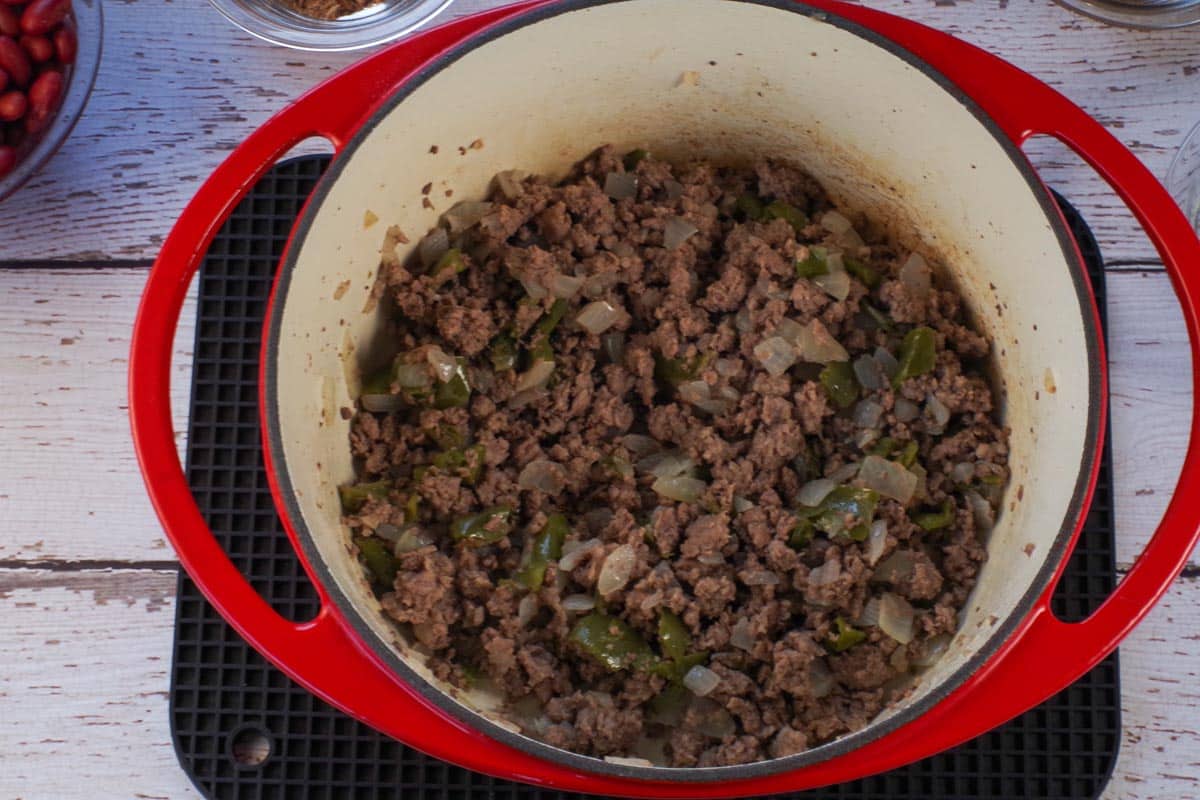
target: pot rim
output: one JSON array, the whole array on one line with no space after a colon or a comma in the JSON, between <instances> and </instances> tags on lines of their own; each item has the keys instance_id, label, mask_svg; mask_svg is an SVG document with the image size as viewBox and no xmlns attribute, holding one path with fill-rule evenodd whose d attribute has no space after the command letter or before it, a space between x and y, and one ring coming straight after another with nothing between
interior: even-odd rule
<instances>
[{"instance_id":1,"label":"pot rim","mask_svg":"<svg viewBox=\"0 0 1200 800\"><path fill-rule=\"evenodd\" d=\"M1039 598L1053 588L1053 579L1060 570L1086 517L1086 505L1095 481L1104 406L1099 321L1095 297L1072 235L1049 191L1022 151L968 93L923 59L886 36L838 14L797 0L726 0L797 13L837 27L887 51L912 66L958 101L994 138L1037 199L1058 240L1075 289L1088 357L1088 402L1085 441L1073 492L1060 528L1039 571L1008 617L997 623L989 637L962 665L917 701L883 720L795 755L740 765L717 767L686 767L634 766L560 749L506 728L463 705L417 673L361 618L325 563L298 504L284 451L277 392L279 342L287 294L304 242L331 189L354 154L382 120L427 81L477 49L512 32L558 16L600 6L641 2L637 0L561 0L525 11L482 30L436 56L397 88L361 123L323 175L294 226L291 241L278 269L264 326L261 420L268 461L275 469L276 507L304 562L338 620L388 670L444 714L526 754L583 772L641 781L703 783L762 778L802 768L843 755L899 729L938 704L989 663L1024 626Z\"/></svg>"}]
</instances>

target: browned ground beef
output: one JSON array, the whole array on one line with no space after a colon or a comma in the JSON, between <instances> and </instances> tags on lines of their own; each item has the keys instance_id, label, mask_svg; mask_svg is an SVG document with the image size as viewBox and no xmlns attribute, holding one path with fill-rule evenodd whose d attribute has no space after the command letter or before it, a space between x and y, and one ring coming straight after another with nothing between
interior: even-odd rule
<instances>
[{"instance_id":1,"label":"browned ground beef","mask_svg":"<svg viewBox=\"0 0 1200 800\"><path fill-rule=\"evenodd\" d=\"M397 320L389 335L400 354L374 383L353 421L351 441L363 484L345 489L346 519L389 615L429 649L435 674L462 687L486 680L506 694L526 731L554 745L589 755L643 755L673 766L736 764L791 754L855 730L904 692L913 674L952 632L985 555L982 539L1007 477L1007 435L994 416L993 394L981 371L989 344L967 325L960 296L932 279L922 260L879 238L865 219L847 234L818 183L793 167L770 162L743 169L626 158L604 147L558 184L540 177L502 176L489 205L464 204L448 215L450 255L437 234L425 241L425 263L385 257L380 287ZM820 334L822 326L861 370L805 362L768 372L762 360L772 349L812 356L797 329ZM872 493L867 463L912 477L902 500ZM895 365L918 329L934 343L935 360L911 365L892 388ZM620 312L612 327L597 336L575 322L584 307L601 301ZM801 489L825 476L841 487L813 509L800 504ZM636 195L617 200L625 173L636 174ZM462 358L464 382L451 377L448 358ZM851 278L839 288L838 252ZM830 506L839 491L851 505ZM911 607L912 638L902 630Z\"/></svg>"}]
</instances>

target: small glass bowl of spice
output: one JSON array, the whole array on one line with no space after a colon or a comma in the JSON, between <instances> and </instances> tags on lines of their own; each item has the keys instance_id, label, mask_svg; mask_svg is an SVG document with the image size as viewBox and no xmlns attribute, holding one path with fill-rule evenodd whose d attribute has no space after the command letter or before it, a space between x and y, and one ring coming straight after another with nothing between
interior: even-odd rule
<instances>
[{"instance_id":1,"label":"small glass bowl of spice","mask_svg":"<svg viewBox=\"0 0 1200 800\"><path fill-rule=\"evenodd\" d=\"M268 42L297 49L315 51L339 51L359 49L389 42L401 37L429 21L447 7L453 0L210 0L211 4L230 21L247 32Z\"/></svg>"}]
</instances>

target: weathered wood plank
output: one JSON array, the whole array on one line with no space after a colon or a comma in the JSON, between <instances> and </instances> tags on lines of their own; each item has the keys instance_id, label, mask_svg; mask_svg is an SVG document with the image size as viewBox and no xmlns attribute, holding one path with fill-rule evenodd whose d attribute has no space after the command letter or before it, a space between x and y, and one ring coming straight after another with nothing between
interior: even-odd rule
<instances>
[{"instance_id":1,"label":"weathered wood plank","mask_svg":"<svg viewBox=\"0 0 1200 800\"><path fill-rule=\"evenodd\" d=\"M104 797L198 798L176 761L171 742L167 704L175 580L173 571L80 571L0 570L0 652L6 656L0 675L0 793L2 797L82 799ZM1200 657L1200 580L1193 578L1178 582L1163 603L1122 648L1124 736L1116 777L1105 798L1127 800L1196 799L1200 737L1194 725Z\"/></svg>"},{"instance_id":2,"label":"weathered wood plank","mask_svg":"<svg viewBox=\"0 0 1200 800\"><path fill-rule=\"evenodd\" d=\"M105 59L89 107L69 141L45 170L5 204L0 226L0 260L87 259L152 259L174 219L203 179L248 133L293 98L359 57L354 54L310 54L268 46L233 28L203 0L180 0L167 6L130 0L106 3ZM1057 87L1103 122L1161 177L1182 136L1200 114L1191 75L1200 65L1193 32L1185 30L1150 34L1106 27L1042 0L1001 3L912 3L905 0L877 0L872 5L946 30L1001 55ZM1064 156L1064 148L1034 143L1030 148L1048 180L1078 203L1098 232L1110 259L1146 259L1153 255L1112 194L1092 173ZM501 4L501 0L459 0L445 18Z\"/></svg>"},{"instance_id":3,"label":"weathered wood plank","mask_svg":"<svg viewBox=\"0 0 1200 800\"><path fill-rule=\"evenodd\" d=\"M0 375L0 406L8 411L0 420L0 452L20 456L0 459L0 527L9 533L0 539L0 561L119 559L141 561L168 558L171 552L146 500L130 444L125 387L129 335L145 272L125 269L102 270L0 270ZM1190 404L1189 360L1181 321L1164 274L1123 272L1109 274L1114 443L1120 560L1128 564L1157 522L1181 465ZM189 305L178 338L172 392L179 429L185 428L194 309Z\"/></svg>"}]
</instances>

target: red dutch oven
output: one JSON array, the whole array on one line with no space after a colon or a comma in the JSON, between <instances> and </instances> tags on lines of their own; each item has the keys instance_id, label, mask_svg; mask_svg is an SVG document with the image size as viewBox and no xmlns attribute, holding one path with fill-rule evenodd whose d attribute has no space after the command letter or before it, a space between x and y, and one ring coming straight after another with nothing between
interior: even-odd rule
<instances>
[{"instance_id":1,"label":"red dutch oven","mask_svg":"<svg viewBox=\"0 0 1200 800\"><path fill-rule=\"evenodd\" d=\"M1147 612L1182 568L1200 532L1200 442L1194 423L1181 479L1162 523L1123 582L1089 619L1069 625L1053 617L1048 602L1085 517L1094 484L1107 409L1105 361L1095 304L1078 252L1056 207L1019 147L1034 133L1053 135L1082 155L1128 204L1157 248L1178 292L1195 359L1200 333L1194 294L1200 243L1166 192L1131 153L1063 96L1001 60L939 32L867 8L820 0L568 0L520 4L451 23L374 55L306 94L251 135L203 185L168 238L149 279L136 324L130 367L130 404L135 444L152 500L183 565L219 612L260 652L306 688L364 722L433 756L502 778L612 796L723 797L793 791L854 779L926 757L987 731L1056 693L1104 658ZM937 255L994 345L994 367L1011 440L1012 484L988 546L989 556L948 653L922 676L913 694L861 730L796 755L733 767L679 769L583 757L523 736L493 699L438 684L412 641L384 619L340 524L336 486L353 476L346 423L337 412L360 391L355 356L380 329L368 299L384 236L364 216L400 225L414 242L437 218L420 189L429 183L460 198L482 197L493 174L514 167L557 175L600 143L650 147L659 156L737 161L769 156L800 162L844 203L888 222L896 239ZM177 453L168 393L173 334L188 286L212 238L240 199L281 155L312 134L329 138L338 154L297 221L274 288L262 349L261 403L266 459L277 509L323 603L317 618L298 624L280 617L257 595L211 535L188 488Z\"/></svg>"}]
</instances>

